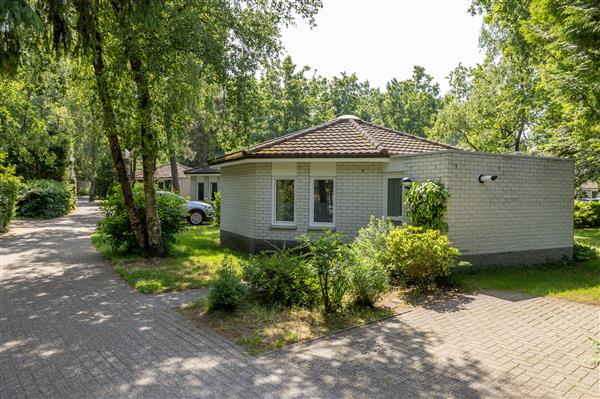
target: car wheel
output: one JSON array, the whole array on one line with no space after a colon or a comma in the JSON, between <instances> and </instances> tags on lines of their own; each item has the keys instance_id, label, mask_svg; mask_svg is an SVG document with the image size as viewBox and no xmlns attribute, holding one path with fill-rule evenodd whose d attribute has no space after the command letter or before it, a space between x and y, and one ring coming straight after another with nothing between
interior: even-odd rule
<instances>
[{"instance_id":1,"label":"car wheel","mask_svg":"<svg viewBox=\"0 0 600 399\"><path fill-rule=\"evenodd\" d=\"M192 225L201 225L204 220L204 216L202 212L198 211L192 211L191 213L190 211L190 215L188 218L189 223Z\"/></svg>"}]
</instances>

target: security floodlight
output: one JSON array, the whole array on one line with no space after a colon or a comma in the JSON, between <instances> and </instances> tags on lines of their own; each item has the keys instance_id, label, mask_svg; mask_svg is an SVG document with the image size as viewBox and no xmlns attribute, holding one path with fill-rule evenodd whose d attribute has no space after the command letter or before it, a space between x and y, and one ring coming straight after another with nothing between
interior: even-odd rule
<instances>
[{"instance_id":1,"label":"security floodlight","mask_svg":"<svg viewBox=\"0 0 600 399\"><path fill-rule=\"evenodd\" d=\"M496 175L480 175L478 179L480 183L483 183L487 181L494 181L496 180L498 176Z\"/></svg>"}]
</instances>

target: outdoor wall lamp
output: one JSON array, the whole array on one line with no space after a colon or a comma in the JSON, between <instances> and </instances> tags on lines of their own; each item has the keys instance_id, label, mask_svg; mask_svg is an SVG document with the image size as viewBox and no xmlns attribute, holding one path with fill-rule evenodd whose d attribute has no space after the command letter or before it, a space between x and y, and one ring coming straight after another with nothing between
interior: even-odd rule
<instances>
[{"instance_id":1,"label":"outdoor wall lamp","mask_svg":"<svg viewBox=\"0 0 600 399\"><path fill-rule=\"evenodd\" d=\"M496 180L498 176L496 175L480 175L478 179L480 183L483 183L487 181L494 181Z\"/></svg>"},{"instance_id":2,"label":"outdoor wall lamp","mask_svg":"<svg viewBox=\"0 0 600 399\"><path fill-rule=\"evenodd\" d=\"M402 183L404 184L411 183L412 181L412 179L408 177L404 177L403 179L402 177Z\"/></svg>"}]
</instances>

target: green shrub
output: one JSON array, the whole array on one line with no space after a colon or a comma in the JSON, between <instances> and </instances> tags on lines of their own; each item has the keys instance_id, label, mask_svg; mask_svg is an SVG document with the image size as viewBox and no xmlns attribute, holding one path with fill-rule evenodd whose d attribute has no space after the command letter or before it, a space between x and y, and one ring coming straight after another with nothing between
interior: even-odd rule
<instances>
[{"instance_id":1,"label":"green shrub","mask_svg":"<svg viewBox=\"0 0 600 399\"><path fill-rule=\"evenodd\" d=\"M319 302L319 287L316 275L304 258L296 252L289 249L280 249L253 256L243 263L243 278L268 304L281 304L287 306L297 305L311 308Z\"/></svg>"},{"instance_id":2,"label":"green shrub","mask_svg":"<svg viewBox=\"0 0 600 399\"><path fill-rule=\"evenodd\" d=\"M325 231L323 236L316 239L307 234L298 237L303 244L306 250L309 263L314 270L318 278L319 287L321 292L321 301L324 308L327 313L335 312L341 308L343 299L349 284L347 271L349 254L346 246L344 243L342 234L329 231Z\"/></svg>"},{"instance_id":3,"label":"green shrub","mask_svg":"<svg viewBox=\"0 0 600 399\"><path fill-rule=\"evenodd\" d=\"M446 187L441 182L428 181L421 183L413 182L406 196L406 200L409 206L409 212L412 224L415 226L439 230L443 232L447 231L448 227L443 218L447 205L447 200L450 195Z\"/></svg>"},{"instance_id":4,"label":"green shrub","mask_svg":"<svg viewBox=\"0 0 600 399\"><path fill-rule=\"evenodd\" d=\"M389 290L389 275L387 269L381 264L374 261L370 261L366 258L362 257L360 261L356 261L349 269L349 291L352 297L353 303L357 305L361 305L372 306L383 294Z\"/></svg>"},{"instance_id":5,"label":"green shrub","mask_svg":"<svg viewBox=\"0 0 600 399\"><path fill-rule=\"evenodd\" d=\"M90 190L89 187L82 187L79 191L78 195L81 196L86 196L90 194Z\"/></svg>"},{"instance_id":6,"label":"green shrub","mask_svg":"<svg viewBox=\"0 0 600 399\"><path fill-rule=\"evenodd\" d=\"M104 217L98 224L98 231L111 246L115 252L136 252L140 251L125 208L122 191L119 186L109 196L103 206ZM182 200L176 195L165 194L156 196L158 214L161 225L162 240L165 249L168 253L175 242L175 235L185 227L184 221L187 214L187 210ZM134 188L134 204L143 224L145 223L145 205L143 188L139 185Z\"/></svg>"},{"instance_id":7,"label":"green shrub","mask_svg":"<svg viewBox=\"0 0 600 399\"><path fill-rule=\"evenodd\" d=\"M215 192L213 204L213 206L215 214L215 220L217 224L220 224L220 211L221 197L221 193L219 192Z\"/></svg>"},{"instance_id":8,"label":"green shrub","mask_svg":"<svg viewBox=\"0 0 600 399\"><path fill-rule=\"evenodd\" d=\"M394 226L389 219L381 218L374 218L372 215L369 224L369 225L358 230L357 235L351 246L351 251L357 262L372 261L388 268L390 260L387 242L388 237Z\"/></svg>"},{"instance_id":9,"label":"green shrub","mask_svg":"<svg viewBox=\"0 0 600 399\"><path fill-rule=\"evenodd\" d=\"M221 266L217 273L217 277L212 285L208 300L210 310L225 310L230 311L236 309L246 294L246 290L239 277L231 261L228 257L225 257L222 262Z\"/></svg>"},{"instance_id":10,"label":"green shrub","mask_svg":"<svg viewBox=\"0 0 600 399\"><path fill-rule=\"evenodd\" d=\"M16 176L14 167L6 167L2 166L3 157L0 153L0 233L4 233L15 214L18 192L22 184L20 177Z\"/></svg>"},{"instance_id":11,"label":"green shrub","mask_svg":"<svg viewBox=\"0 0 600 399\"><path fill-rule=\"evenodd\" d=\"M574 224L576 228L589 228L600 227L600 202L591 202L575 201L574 206Z\"/></svg>"},{"instance_id":12,"label":"green shrub","mask_svg":"<svg viewBox=\"0 0 600 399\"><path fill-rule=\"evenodd\" d=\"M25 188L20 192L17 208L17 214L24 217L41 218L52 218L61 216L66 214L75 208L76 202L76 197L75 186L69 183L52 180L39 179L28 181Z\"/></svg>"},{"instance_id":13,"label":"green shrub","mask_svg":"<svg viewBox=\"0 0 600 399\"><path fill-rule=\"evenodd\" d=\"M575 241L573 249L573 260L580 262L584 262L589 260L598 258L598 254L593 246L584 243L576 242Z\"/></svg>"},{"instance_id":14,"label":"green shrub","mask_svg":"<svg viewBox=\"0 0 600 399\"><path fill-rule=\"evenodd\" d=\"M413 283L420 288L426 288L435 283L436 278L448 275L451 267L459 254L458 250L452 246L448 238L437 230L427 230L420 227L406 226L408 227L397 228L392 231L388 239L388 245L393 266L398 275L405 277L408 283Z\"/></svg>"}]
</instances>

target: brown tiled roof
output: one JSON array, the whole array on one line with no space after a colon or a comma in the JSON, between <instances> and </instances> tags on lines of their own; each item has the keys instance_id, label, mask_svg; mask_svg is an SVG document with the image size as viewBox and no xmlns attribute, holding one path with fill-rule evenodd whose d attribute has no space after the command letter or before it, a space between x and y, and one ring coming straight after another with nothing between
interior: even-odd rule
<instances>
[{"instance_id":1,"label":"brown tiled roof","mask_svg":"<svg viewBox=\"0 0 600 399\"><path fill-rule=\"evenodd\" d=\"M456 148L450 146L369 123L352 116L343 116L321 125L285 135L242 150L226 154L213 160L210 164L216 164L250 158L303 158L386 157L393 155L408 154L437 151Z\"/></svg>"},{"instance_id":2,"label":"brown tiled roof","mask_svg":"<svg viewBox=\"0 0 600 399\"><path fill-rule=\"evenodd\" d=\"M157 167L155 174L155 178L167 179L171 178L171 168L170 164L167 164ZM184 175L184 171L190 167L177 163L178 176L181 177ZM136 180L143 179L143 170L138 170L135 175Z\"/></svg>"},{"instance_id":3,"label":"brown tiled roof","mask_svg":"<svg viewBox=\"0 0 600 399\"><path fill-rule=\"evenodd\" d=\"M218 170L213 168L208 165L203 165L201 166L185 170L184 174L218 174L221 172Z\"/></svg>"}]
</instances>

